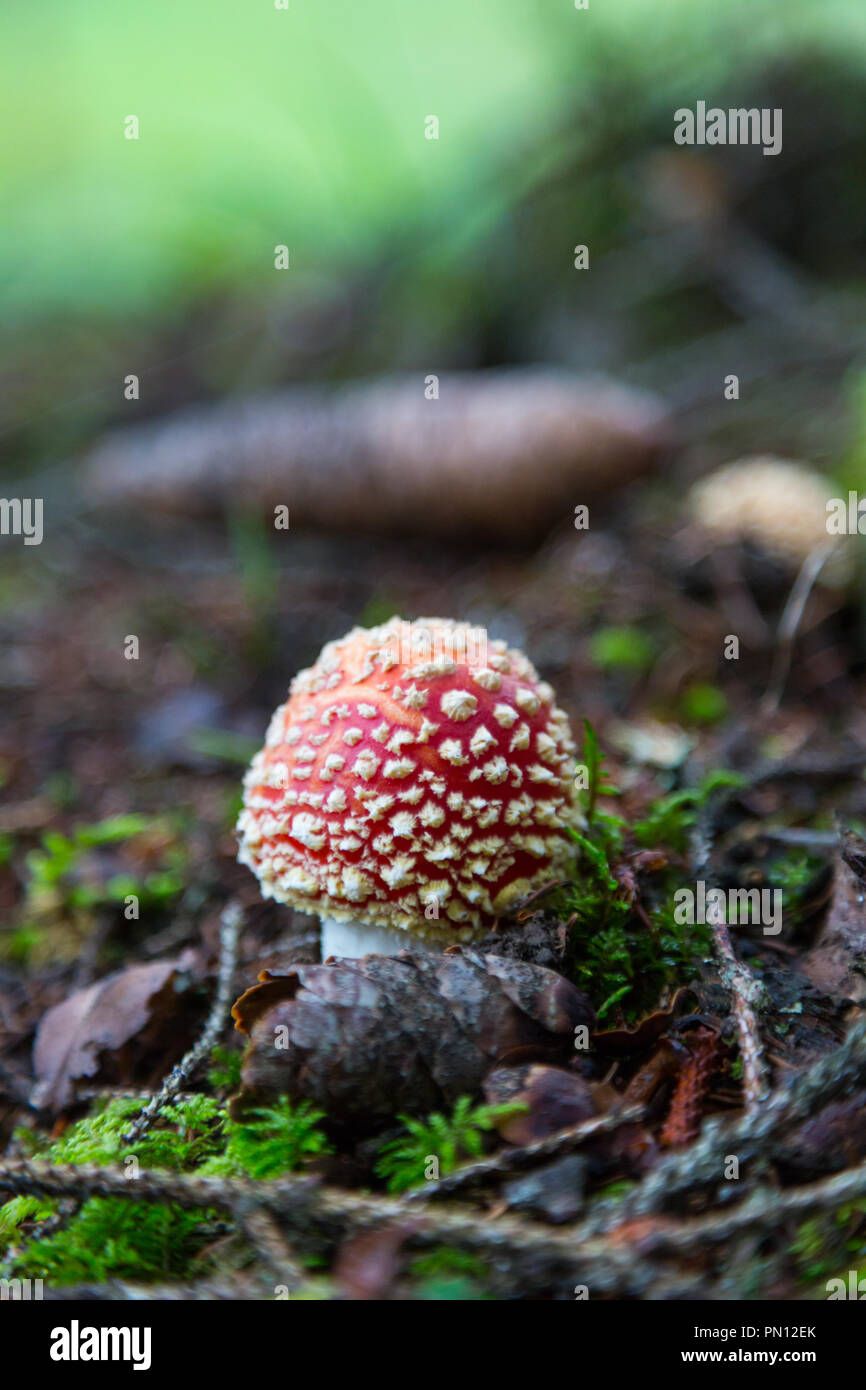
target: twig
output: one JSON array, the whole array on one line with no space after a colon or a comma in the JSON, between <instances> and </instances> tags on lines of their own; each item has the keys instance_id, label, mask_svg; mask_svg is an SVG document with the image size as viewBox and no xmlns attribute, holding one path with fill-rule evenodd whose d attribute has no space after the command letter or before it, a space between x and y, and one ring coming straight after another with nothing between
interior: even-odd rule
<instances>
[{"instance_id":1,"label":"twig","mask_svg":"<svg viewBox=\"0 0 866 1390\"><path fill-rule=\"evenodd\" d=\"M564 1288L566 1280L581 1280L594 1292L657 1296L660 1271L651 1256L693 1253L755 1229L770 1231L792 1218L833 1210L866 1194L866 1163L818 1183L786 1190L759 1188L734 1208L692 1220L637 1220L627 1201L617 1203L617 1219L604 1231L593 1230L591 1221L555 1231L512 1215L493 1221L453 1208L433 1208L419 1217L415 1208L406 1243L427 1246L446 1242L491 1260L492 1277L539 1288ZM332 1251L347 1234L405 1218L409 1209L403 1199L363 1196L321 1186L313 1179L292 1177L251 1185L247 1180L204 1178L181 1174L144 1172L132 1183L119 1173L97 1167L60 1168L22 1161L0 1170L0 1190L50 1197L99 1195L174 1202L188 1208L220 1208L244 1222L253 1211L263 1212L308 1248Z\"/></svg>"},{"instance_id":2,"label":"twig","mask_svg":"<svg viewBox=\"0 0 866 1390\"><path fill-rule=\"evenodd\" d=\"M254 1248L268 1271L274 1276L279 1284L286 1286L289 1290L300 1287L304 1280L304 1273L272 1213L266 1211L256 1199L238 1202L234 1213L243 1234Z\"/></svg>"},{"instance_id":3,"label":"twig","mask_svg":"<svg viewBox=\"0 0 866 1390\"><path fill-rule=\"evenodd\" d=\"M142 1201L172 1202L191 1209L220 1209L238 1218L238 1209L257 1207L274 1216L297 1244L317 1253L332 1253L348 1235L412 1216L406 1243L424 1248L445 1243L468 1251L489 1262L491 1284L504 1291L554 1289L569 1291L578 1278L596 1292L619 1292L638 1297L653 1289L658 1283L658 1267L615 1241L597 1241L592 1249L583 1250L572 1230L559 1232L510 1214L493 1221L454 1207L434 1207L420 1215L402 1199L365 1196L326 1187L307 1177L291 1177L253 1184L245 1179L228 1179L143 1170L133 1182L115 1171L95 1166L66 1167L20 1161L0 1169L0 1190L49 1197L102 1195Z\"/></svg>"},{"instance_id":4,"label":"twig","mask_svg":"<svg viewBox=\"0 0 866 1390\"><path fill-rule=\"evenodd\" d=\"M754 978L746 965L735 955L726 921L721 919L710 922L722 982L731 995L732 1010L738 1030L740 1051L743 1063L743 1092L747 1111L753 1110L763 1102L769 1090L766 1068L763 1057L760 1030L756 1009L762 990L760 982Z\"/></svg>"},{"instance_id":5,"label":"twig","mask_svg":"<svg viewBox=\"0 0 866 1390\"><path fill-rule=\"evenodd\" d=\"M761 710L765 715L773 713L779 708L790 668L794 645L809 597L820 573L833 550L835 542L829 538L814 547L804 561L791 590L778 627L771 677L761 703Z\"/></svg>"},{"instance_id":6,"label":"twig","mask_svg":"<svg viewBox=\"0 0 866 1390\"><path fill-rule=\"evenodd\" d=\"M709 1120L693 1146L662 1159L640 1185L617 1202L601 1201L587 1224L595 1232L608 1230L624 1220L642 1217L660 1211L672 1199L711 1183L723 1181L725 1159L733 1154L741 1165L759 1157L772 1155L774 1142L792 1126L810 1116L843 1093L862 1085L866 1072L866 1020L857 1024L840 1047L818 1060L811 1068L794 1076L785 1087L773 1092L758 1108L733 1121Z\"/></svg>"},{"instance_id":7,"label":"twig","mask_svg":"<svg viewBox=\"0 0 866 1390\"><path fill-rule=\"evenodd\" d=\"M191 1301L248 1301L274 1297L272 1287L259 1276L239 1275L232 1281L201 1279L197 1283L151 1284L134 1284L116 1280L100 1283L53 1286L45 1286L44 1301L66 1302L99 1301L115 1302L130 1301L138 1302Z\"/></svg>"},{"instance_id":8,"label":"twig","mask_svg":"<svg viewBox=\"0 0 866 1390\"><path fill-rule=\"evenodd\" d=\"M150 1128L164 1105L176 1098L202 1061L209 1056L225 1025L229 1007L242 911L238 903L230 902L223 911L220 929L220 956L216 994L203 1032L194 1046L171 1070L158 1093L150 1100L125 1134L124 1141L130 1143L137 1142Z\"/></svg>"},{"instance_id":9,"label":"twig","mask_svg":"<svg viewBox=\"0 0 866 1390\"><path fill-rule=\"evenodd\" d=\"M153 1100L153 1094L152 1090L130 1087L130 1088L105 1086L80 1089L76 1091L75 1098L76 1102L88 1103L122 1101L126 1100L137 1101L143 1106ZM173 1099L177 1102L191 1101L198 1093L181 1091L174 1094Z\"/></svg>"},{"instance_id":10,"label":"twig","mask_svg":"<svg viewBox=\"0 0 866 1390\"><path fill-rule=\"evenodd\" d=\"M866 1195L866 1162L813 1184L781 1190L765 1186L759 1187L735 1207L687 1221L662 1221L657 1224L643 1227L637 1239L640 1254L685 1254L703 1250L709 1244L719 1244L750 1231L768 1232L793 1218L802 1219L818 1212L830 1212Z\"/></svg>"},{"instance_id":11,"label":"twig","mask_svg":"<svg viewBox=\"0 0 866 1390\"><path fill-rule=\"evenodd\" d=\"M753 1110L762 1102L768 1092L768 1081L762 1054L760 1031L756 1010L761 994L761 986L734 951L728 927L720 912L713 911L707 916L722 983L730 993L732 1013L736 1022L743 1065L743 1087L746 1110ZM698 817L692 835L692 861L696 879L700 880L707 867L712 851L712 825L708 808Z\"/></svg>"},{"instance_id":12,"label":"twig","mask_svg":"<svg viewBox=\"0 0 866 1390\"><path fill-rule=\"evenodd\" d=\"M484 1159L461 1166L453 1173L407 1192L404 1199L407 1203L417 1204L436 1197L453 1195L486 1180L526 1168L541 1160L552 1159L571 1152L587 1141L630 1123L638 1122L644 1117L645 1109L641 1106L631 1106L563 1129L525 1146L506 1148Z\"/></svg>"}]
</instances>

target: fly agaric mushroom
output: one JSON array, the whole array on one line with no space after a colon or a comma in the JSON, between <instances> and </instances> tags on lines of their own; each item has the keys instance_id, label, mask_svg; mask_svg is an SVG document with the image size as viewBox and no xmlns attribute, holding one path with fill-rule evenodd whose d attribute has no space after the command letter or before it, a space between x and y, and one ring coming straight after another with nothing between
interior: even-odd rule
<instances>
[{"instance_id":1,"label":"fly agaric mushroom","mask_svg":"<svg viewBox=\"0 0 866 1390\"><path fill-rule=\"evenodd\" d=\"M327 644L313 666L294 677L287 702L273 714L264 748L255 756L244 780L244 805L238 823L240 860L257 875L264 895L322 917L322 957L394 954L415 938L440 947L481 935L505 909L563 867L570 853L566 828L578 820L572 762L574 747L566 715L556 707L553 691L521 653L467 625L442 619L394 620L373 629L354 628L344 639Z\"/></svg>"}]
</instances>

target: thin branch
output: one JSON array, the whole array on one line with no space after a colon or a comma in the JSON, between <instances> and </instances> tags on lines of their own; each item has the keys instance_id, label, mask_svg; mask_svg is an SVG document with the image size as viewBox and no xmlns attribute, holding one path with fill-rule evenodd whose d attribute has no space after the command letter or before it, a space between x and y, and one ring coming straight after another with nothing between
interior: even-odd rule
<instances>
[{"instance_id":1,"label":"thin branch","mask_svg":"<svg viewBox=\"0 0 866 1390\"><path fill-rule=\"evenodd\" d=\"M725 1159L734 1155L741 1165L760 1157L772 1157L775 1142L794 1125L810 1117L840 1095L862 1085L866 1074L866 1020L856 1024L840 1047L818 1060L811 1068L794 1076L786 1086L773 1092L760 1107L732 1121L712 1120L705 1122L702 1133L690 1148L672 1153L661 1161L639 1185L617 1202L600 1201L588 1224L595 1233L609 1229L625 1220L646 1216L662 1210L671 1200L714 1182L724 1184Z\"/></svg>"},{"instance_id":2,"label":"thin branch","mask_svg":"<svg viewBox=\"0 0 866 1390\"><path fill-rule=\"evenodd\" d=\"M802 565L790 593L778 627L771 677L761 703L761 710L765 715L774 713L778 708L782 698L790 669L794 646L810 594L823 568L833 551L835 542L829 538L813 548Z\"/></svg>"},{"instance_id":3,"label":"thin branch","mask_svg":"<svg viewBox=\"0 0 866 1390\"><path fill-rule=\"evenodd\" d=\"M244 1179L226 1179L143 1170L135 1180L129 1180L120 1173L96 1166L64 1167L20 1161L0 1168L0 1190L45 1197L102 1195L141 1201L172 1202L191 1209L219 1209L241 1220L238 1213L257 1208L278 1218L281 1227L299 1246L317 1253L331 1253L351 1234L412 1217L406 1244L426 1248L444 1243L469 1251L490 1263L490 1281L501 1290L569 1289L577 1278L597 1292L624 1292L636 1297L651 1290L658 1281L658 1267L616 1242L600 1242L586 1254L570 1231L554 1232L550 1228L509 1214L494 1221L454 1207L434 1207L420 1214L403 1199L363 1195L325 1187L309 1177L289 1177L254 1184Z\"/></svg>"},{"instance_id":4,"label":"thin branch","mask_svg":"<svg viewBox=\"0 0 866 1390\"><path fill-rule=\"evenodd\" d=\"M765 1186L759 1187L735 1207L687 1221L662 1221L642 1227L636 1238L640 1254L689 1254L705 1250L708 1245L721 1244L749 1232L769 1232L792 1219L801 1220L818 1213L834 1211L866 1195L866 1162L815 1183L787 1189Z\"/></svg>"},{"instance_id":5,"label":"thin branch","mask_svg":"<svg viewBox=\"0 0 866 1390\"><path fill-rule=\"evenodd\" d=\"M245 1181L143 1171L135 1181L100 1167L59 1168L44 1164L21 1162L0 1169L0 1189L44 1197L105 1195L140 1200L171 1201L190 1208L221 1208L243 1223L254 1210L276 1223L303 1245L313 1249L332 1251L350 1234L414 1215L406 1244L428 1246L446 1242L491 1261L491 1277L534 1288L568 1288L568 1280L584 1282L592 1292L656 1296L661 1272L652 1256L702 1253L708 1247L754 1230L771 1231L791 1219L834 1210L866 1194L866 1163L815 1184L784 1190L760 1188L732 1209L686 1221L652 1219L637 1222L625 1203L619 1203L616 1221L605 1231L592 1231L590 1222L557 1230L510 1215L491 1220L452 1207L432 1208L420 1215L402 1199L364 1196L322 1186L307 1177L292 1177L256 1184ZM281 1275L290 1266L277 1263ZM273 1252L277 1262L286 1256Z\"/></svg>"},{"instance_id":6,"label":"thin branch","mask_svg":"<svg viewBox=\"0 0 866 1390\"><path fill-rule=\"evenodd\" d=\"M731 995L732 1011L738 1030L740 1052L743 1063L743 1092L747 1111L753 1110L763 1102L768 1094L769 1086L762 1048L759 1023L756 1009L763 988L734 951L726 922L721 918L710 923L722 983Z\"/></svg>"},{"instance_id":7,"label":"thin branch","mask_svg":"<svg viewBox=\"0 0 866 1390\"><path fill-rule=\"evenodd\" d=\"M769 1087L762 1049L760 1030L756 1008L761 995L761 985L735 953L727 924L719 913L714 911L707 915L714 949L718 962L721 981L730 994L732 1014L736 1022L743 1065L743 1087L746 1110L753 1110L765 1100ZM692 835L692 861L696 879L701 879L709 863L713 840L710 813L707 809L703 815L698 816Z\"/></svg>"},{"instance_id":8,"label":"thin branch","mask_svg":"<svg viewBox=\"0 0 866 1390\"><path fill-rule=\"evenodd\" d=\"M486 1180L527 1168L542 1160L553 1159L572 1152L587 1141L611 1132L624 1125L641 1121L645 1114L644 1106L631 1106L563 1129L525 1146L507 1147L488 1157L473 1163L465 1164L449 1175L407 1192L404 1200L416 1204L436 1197L453 1195Z\"/></svg>"},{"instance_id":9,"label":"thin branch","mask_svg":"<svg viewBox=\"0 0 866 1390\"><path fill-rule=\"evenodd\" d=\"M151 1127L164 1105L177 1098L200 1064L209 1056L225 1025L228 1016L242 910L236 902L230 902L223 911L220 929L220 955L216 994L203 1032L194 1046L169 1073L160 1090L146 1105L124 1136L124 1140L129 1143L137 1142Z\"/></svg>"}]
</instances>

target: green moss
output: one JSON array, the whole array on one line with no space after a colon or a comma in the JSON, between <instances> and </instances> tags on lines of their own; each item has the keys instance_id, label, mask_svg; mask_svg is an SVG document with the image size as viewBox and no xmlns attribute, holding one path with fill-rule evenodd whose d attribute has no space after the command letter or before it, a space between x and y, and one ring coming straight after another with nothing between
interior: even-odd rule
<instances>
[{"instance_id":1,"label":"green moss","mask_svg":"<svg viewBox=\"0 0 866 1390\"><path fill-rule=\"evenodd\" d=\"M418 1185L430 1175L443 1178L463 1161L479 1157L483 1151L484 1135L493 1129L495 1122L523 1112L526 1107L521 1104L483 1105L473 1107L470 1097L461 1097L455 1105L451 1116L433 1113L423 1120L402 1115L398 1117L405 1128L405 1134L386 1143L381 1149L375 1172L385 1180L389 1191L398 1192Z\"/></svg>"},{"instance_id":2,"label":"green moss","mask_svg":"<svg viewBox=\"0 0 866 1390\"><path fill-rule=\"evenodd\" d=\"M635 911L628 884L630 872L624 853L628 842L681 855L687 849L689 834L701 810L718 791L742 784L737 774L717 770L708 775L699 787L668 793L653 803L642 820L629 826L624 819L600 808L599 801L619 794L605 777L604 760L594 730L586 721L579 773L578 798L585 817L584 829L570 831L577 850L572 882L550 901L560 917L571 922L565 962L572 979L588 993L602 1022L617 1006L628 1021L655 1005L663 989L687 981L710 950L710 934L705 926L681 924L675 921L673 893L681 885L682 871L672 867L655 877L655 903L644 908L644 917Z\"/></svg>"},{"instance_id":3,"label":"green moss","mask_svg":"<svg viewBox=\"0 0 866 1390\"><path fill-rule=\"evenodd\" d=\"M172 1204L127 1201L122 1198L90 1198L67 1227L46 1238L32 1240L13 1263L13 1274L22 1277L40 1277L56 1284L105 1281L109 1279L125 1279L140 1282L183 1277L189 1273L191 1262L211 1236L213 1228L200 1212L188 1212Z\"/></svg>"},{"instance_id":4,"label":"green moss","mask_svg":"<svg viewBox=\"0 0 866 1390\"><path fill-rule=\"evenodd\" d=\"M167 820L154 821L142 815L128 814L109 818L99 823L79 825L68 836L56 831L45 832L40 848L27 855L28 880L25 907L33 918L76 909L88 910L122 902L129 895L137 896L141 907L165 905L183 889L186 854L178 826ZM126 872L105 877L98 852L111 847L155 837L163 842L158 867L140 877Z\"/></svg>"},{"instance_id":5,"label":"green moss","mask_svg":"<svg viewBox=\"0 0 866 1390\"><path fill-rule=\"evenodd\" d=\"M30 1238L10 1263L13 1275L45 1278L57 1284L124 1279L142 1281L184 1276L192 1259L210 1237L214 1214L186 1211L174 1204L130 1201L122 1198L92 1197L64 1227L45 1238ZM54 1164L95 1165L123 1168L134 1184L138 1169L192 1170L221 1147L219 1102L202 1095L164 1109L159 1128L154 1128L134 1147L124 1143L123 1136L141 1105L134 1099L118 1099L74 1124L60 1139L37 1150L39 1157ZM26 1226L56 1211L57 1203L39 1203L36 1209L22 1211L14 1198L0 1209L0 1229L27 1235Z\"/></svg>"},{"instance_id":6,"label":"green moss","mask_svg":"<svg viewBox=\"0 0 866 1390\"><path fill-rule=\"evenodd\" d=\"M847 1283L849 1271L856 1270L858 1279L862 1270L866 1274L866 1201L862 1200L842 1207L829 1215L812 1218L800 1224L789 1247L801 1282L808 1284L834 1277L842 1277Z\"/></svg>"},{"instance_id":7,"label":"green moss","mask_svg":"<svg viewBox=\"0 0 866 1390\"><path fill-rule=\"evenodd\" d=\"M698 787L681 789L663 796L651 804L644 818L634 824L631 830L638 845L654 848L661 847L684 853L688 847L689 835L699 815L716 793L727 788L734 788L744 785L744 780L739 774L724 770L714 770L707 775Z\"/></svg>"},{"instance_id":8,"label":"green moss","mask_svg":"<svg viewBox=\"0 0 866 1390\"><path fill-rule=\"evenodd\" d=\"M241 1083L241 1075L242 1051L218 1045L211 1051L211 1066L207 1075L210 1086L216 1090L235 1090L239 1088Z\"/></svg>"},{"instance_id":9,"label":"green moss","mask_svg":"<svg viewBox=\"0 0 866 1390\"><path fill-rule=\"evenodd\" d=\"M207 1163L201 1171L224 1176L246 1176L256 1179L270 1179L301 1168L307 1159L332 1152L332 1147L319 1125L325 1114L307 1102L293 1103L283 1096L275 1105L250 1109L240 1122L228 1120L225 1127L226 1143L224 1152Z\"/></svg>"},{"instance_id":10,"label":"green moss","mask_svg":"<svg viewBox=\"0 0 866 1390\"><path fill-rule=\"evenodd\" d=\"M780 889L783 895L785 919L788 925L797 925L801 920L811 892L818 877L825 868L825 861L809 851L800 849L776 856L769 861L765 870L767 881L775 888Z\"/></svg>"},{"instance_id":11,"label":"green moss","mask_svg":"<svg viewBox=\"0 0 866 1390\"><path fill-rule=\"evenodd\" d=\"M134 1146L123 1139L141 1104L134 1099L117 1099L72 1125L58 1141L42 1144L28 1133L18 1137L42 1159L55 1164L96 1165L125 1171L132 1188L139 1170L164 1170L211 1175L269 1178L299 1168L310 1156L327 1151L327 1139L318 1127L320 1113L303 1104L293 1108L285 1101L253 1112L240 1123L227 1119L219 1101L206 1095L196 1095L162 1109L158 1123ZM47 1278L56 1284L124 1279L139 1282L188 1277L195 1261L218 1227L215 1212L189 1211L170 1203L132 1201L117 1197L93 1197L59 1230L40 1239L33 1226L57 1211L57 1203L15 1197L0 1207L0 1245L20 1246L6 1263L11 1275Z\"/></svg>"}]
</instances>

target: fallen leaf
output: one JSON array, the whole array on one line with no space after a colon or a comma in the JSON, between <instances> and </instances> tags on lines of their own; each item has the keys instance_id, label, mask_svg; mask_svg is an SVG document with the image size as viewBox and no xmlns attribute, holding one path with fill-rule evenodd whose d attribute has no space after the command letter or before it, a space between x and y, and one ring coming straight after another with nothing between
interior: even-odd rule
<instances>
[{"instance_id":1,"label":"fallen leaf","mask_svg":"<svg viewBox=\"0 0 866 1390\"><path fill-rule=\"evenodd\" d=\"M560 1130L580 1123L593 1117L596 1111L590 1087L583 1077L561 1068L535 1064L526 1066L500 1067L489 1073L484 1084L485 1099L492 1104L515 1102L527 1106L526 1111L498 1122L496 1127L504 1139L513 1144L525 1145Z\"/></svg>"},{"instance_id":2,"label":"fallen leaf","mask_svg":"<svg viewBox=\"0 0 866 1390\"><path fill-rule=\"evenodd\" d=\"M605 1055L622 1056L645 1050L659 1039L668 1029L680 1010L680 1006L685 995L692 992L687 985L678 990L667 1007L655 1011L633 1026L600 1031L593 1035L593 1045Z\"/></svg>"},{"instance_id":3,"label":"fallen leaf","mask_svg":"<svg viewBox=\"0 0 866 1390\"><path fill-rule=\"evenodd\" d=\"M145 1049L151 1040L146 1036L158 1020L175 1016L177 991L188 982L187 972L192 962L191 952L178 959L132 966L76 992L52 1008L42 1017L36 1035L33 1057L37 1082L30 1101L38 1109L60 1110L74 1100L76 1081L98 1075L104 1054L122 1050L134 1039Z\"/></svg>"},{"instance_id":4,"label":"fallen leaf","mask_svg":"<svg viewBox=\"0 0 866 1390\"><path fill-rule=\"evenodd\" d=\"M402 1265L402 1247L417 1228L417 1223L399 1222L362 1232L343 1243L337 1255L334 1268L334 1281L345 1298L355 1301L380 1301L387 1297Z\"/></svg>"},{"instance_id":5,"label":"fallen leaf","mask_svg":"<svg viewBox=\"0 0 866 1390\"><path fill-rule=\"evenodd\" d=\"M866 1001L866 878L860 874L866 859L866 841L846 831L842 837L835 870L833 895L826 921L815 944L801 961L801 969L812 983L823 992L833 997L842 997L860 1005Z\"/></svg>"}]
</instances>

